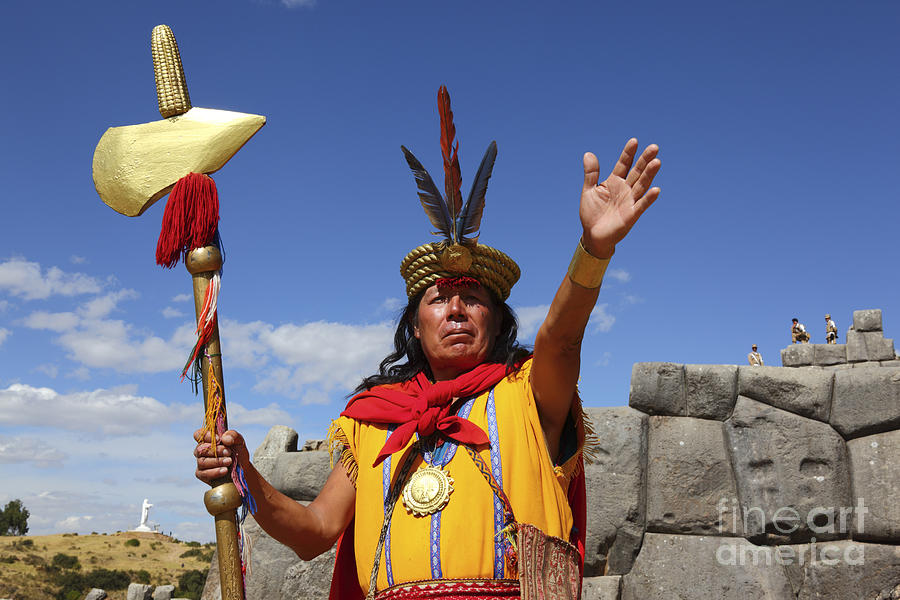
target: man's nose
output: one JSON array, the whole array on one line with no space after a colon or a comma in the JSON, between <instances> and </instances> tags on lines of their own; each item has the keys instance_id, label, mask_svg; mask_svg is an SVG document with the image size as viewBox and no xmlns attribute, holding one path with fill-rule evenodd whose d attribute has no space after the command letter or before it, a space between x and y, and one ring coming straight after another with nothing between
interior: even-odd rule
<instances>
[{"instance_id":1,"label":"man's nose","mask_svg":"<svg viewBox=\"0 0 900 600\"><path fill-rule=\"evenodd\" d=\"M448 303L448 318L451 319L465 318L466 314L465 305L459 294L451 296Z\"/></svg>"}]
</instances>

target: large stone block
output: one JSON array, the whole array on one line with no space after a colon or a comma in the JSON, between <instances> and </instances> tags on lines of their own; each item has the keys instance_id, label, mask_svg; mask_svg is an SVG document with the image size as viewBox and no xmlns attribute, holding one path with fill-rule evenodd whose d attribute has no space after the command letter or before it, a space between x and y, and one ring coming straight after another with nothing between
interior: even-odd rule
<instances>
[{"instance_id":1,"label":"large stone block","mask_svg":"<svg viewBox=\"0 0 900 600\"><path fill-rule=\"evenodd\" d=\"M833 427L845 437L851 438L900 428L900 369L879 367L873 368L856 369L835 372L834 397L830 421Z\"/></svg>"},{"instance_id":2,"label":"large stone block","mask_svg":"<svg viewBox=\"0 0 900 600\"><path fill-rule=\"evenodd\" d=\"M837 531L834 525L840 508L850 506L850 480L845 442L827 423L810 420L739 395L732 417L724 424L737 484L745 537L756 540L804 542L815 536L818 540L848 537L849 531Z\"/></svg>"},{"instance_id":3,"label":"large stone block","mask_svg":"<svg viewBox=\"0 0 900 600\"><path fill-rule=\"evenodd\" d=\"M737 367L732 365L685 365L686 399L686 416L724 421L730 415L736 399Z\"/></svg>"},{"instance_id":4,"label":"large stone block","mask_svg":"<svg viewBox=\"0 0 900 600\"><path fill-rule=\"evenodd\" d=\"M310 561L297 561L284 572L280 590L280 598L284 600L320 600L328 598L335 559L335 548Z\"/></svg>"},{"instance_id":5,"label":"large stone block","mask_svg":"<svg viewBox=\"0 0 900 600\"><path fill-rule=\"evenodd\" d=\"M647 530L657 532L709 535L742 535L741 524L731 519L721 519L720 504L738 496L721 422L687 417L650 417L647 492Z\"/></svg>"},{"instance_id":6,"label":"large stone block","mask_svg":"<svg viewBox=\"0 0 900 600\"><path fill-rule=\"evenodd\" d=\"M879 309L868 309L866 310L858 310L853 312L853 330L860 332L883 331L882 318L882 311Z\"/></svg>"},{"instance_id":7,"label":"large stone block","mask_svg":"<svg viewBox=\"0 0 900 600\"><path fill-rule=\"evenodd\" d=\"M135 583L130 583L127 589L126 596L126 600L152 600L152 596L153 586L151 585Z\"/></svg>"},{"instance_id":8,"label":"large stone block","mask_svg":"<svg viewBox=\"0 0 900 600\"><path fill-rule=\"evenodd\" d=\"M742 396L780 408L804 416L827 421L832 397L833 373L822 369L788 369L776 367L759 367L741 366L739 370L738 383L738 394Z\"/></svg>"},{"instance_id":9,"label":"large stone block","mask_svg":"<svg viewBox=\"0 0 900 600\"><path fill-rule=\"evenodd\" d=\"M297 452L298 446L298 433L290 427L277 425L271 428L261 444L255 451L253 455L253 465L264 478L269 480L274 470L276 459L286 452Z\"/></svg>"},{"instance_id":10,"label":"large stone block","mask_svg":"<svg viewBox=\"0 0 900 600\"><path fill-rule=\"evenodd\" d=\"M170 584L168 585L161 585L156 587L153 592L152 596L152 600L171 600L175 590L175 586Z\"/></svg>"},{"instance_id":11,"label":"large stone block","mask_svg":"<svg viewBox=\"0 0 900 600\"><path fill-rule=\"evenodd\" d=\"M104 590L97 588L92 588L87 594L83 600L106 600L107 594Z\"/></svg>"},{"instance_id":12,"label":"large stone block","mask_svg":"<svg viewBox=\"0 0 900 600\"><path fill-rule=\"evenodd\" d=\"M773 548L756 546L739 537L720 537L647 533L640 553L631 572L623 577L622 600L702 600L793 599L792 589L782 569L770 567L753 560L741 560L740 548L746 547L753 556L770 554Z\"/></svg>"},{"instance_id":13,"label":"large stone block","mask_svg":"<svg viewBox=\"0 0 900 600\"><path fill-rule=\"evenodd\" d=\"M629 405L633 408L649 414L684 416L686 412L686 402L684 368L681 364L659 362L637 363L633 366L629 399Z\"/></svg>"},{"instance_id":14,"label":"large stone block","mask_svg":"<svg viewBox=\"0 0 900 600\"><path fill-rule=\"evenodd\" d=\"M628 572L639 549L643 534L645 517L644 483L646 462L648 416L638 411L627 407L605 408L585 408L593 426L599 444L592 464L587 464L585 468L587 491L587 519L585 573L587 577L608 574L619 574Z\"/></svg>"},{"instance_id":15,"label":"large stone block","mask_svg":"<svg viewBox=\"0 0 900 600\"><path fill-rule=\"evenodd\" d=\"M584 577L582 585L582 600L620 600L621 580L621 576L600 576L598 577Z\"/></svg>"},{"instance_id":16,"label":"large stone block","mask_svg":"<svg viewBox=\"0 0 900 600\"><path fill-rule=\"evenodd\" d=\"M330 457L327 451L312 451L310 452L292 452L284 453L277 457L269 482L277 489L288 496L296 500L311 501L315 499L330 474Z\"/></svg>"},{"instance_id":17,"label":"large stone block","mask_svg":"<svg viewBox=\"0 0 900 600\"><path fill-rule=\"evenodd\" d=\"M892 597L883 593L892 591L900 580L900 546L873 544L850 540L830 542L776 547L782 565L795 592L790 598L800 600L847 600L851 599L872 600Z\"/></svg>"},{"instance_id":18,"label":"large stone block","mask_svg":"<svg viewBox=\"0 0 900 600\"><path fill-rule=\"evenodd\" d=\"M854 511L854 539L894 543L900 544L900 472L900 429L855 439L847 443L853 483L853 496L858 505L864 505L867 512L861 509Z\"/></svg>"},{"instance_id":19,"label":"large stone block","mask_svg":"<svg viewBox=\"0 0 900 600\"><path fill-rule=\"evenodd\" d=\"M814 365L825 366L835 365L843 363L847 363L847 351L846 344L810 344L814 349Z\"/></svg>"},{"instance_id":20,"label":"large stone block","mask_svg":"<svg viewBox=\"0 0 900 600\"><path fill-rule=\"evenodd\" d=\"M785 367L794 367L812 365L815 359L815 352L812 344L807 344L800 343L793 344L781 350L782 365Z\"/></svg>"},{"instance_id":21,"label":"large stone block","mask_svg":"<svg viewBox=\"0 0 900 600\"><path fill-rule=\"evenodd\" d=\"M892 339L884 338L882 332L861 332L850 330L847 335L847 361L852 362L891 360L895 358L894 348Z\"/></svg>"}]
</instances>

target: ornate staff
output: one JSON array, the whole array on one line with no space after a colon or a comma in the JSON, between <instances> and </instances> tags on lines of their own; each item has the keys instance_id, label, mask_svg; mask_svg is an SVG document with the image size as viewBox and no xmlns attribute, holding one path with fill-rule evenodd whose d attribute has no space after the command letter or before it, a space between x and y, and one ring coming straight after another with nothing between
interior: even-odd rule
<instances>
[{"instance_id":1,"label":"ornate staff","mask_svg":"<svg viewBox=\"0 0 900 600\"><path fill-rule=\"evenodd\" d=\"M215 433L223 433L227 427L216 305L223 259L218 236L218 199L214 182L208 175L220 169L265 123L265 116L191 107L177 43L171 30L167 25L158 25L152 31L152 51L159 107L163 120L108 129L100 139L93 158L93 176L96 189L104 203L125 216L139 216L152 204L170 192L157 249L157 263L170 269L182 258L192 276L197 326L197 342L182 373L183 378L192 365L201 374L206 414L205 422L215 446ZM255 511L253 500L243 483L240 467L235 465L230 474L215 481L204 497L207 510L214 516L223 600L242 600L244 596L240 542L236 511L241 506Z\"/></svg>"}]
</instances>

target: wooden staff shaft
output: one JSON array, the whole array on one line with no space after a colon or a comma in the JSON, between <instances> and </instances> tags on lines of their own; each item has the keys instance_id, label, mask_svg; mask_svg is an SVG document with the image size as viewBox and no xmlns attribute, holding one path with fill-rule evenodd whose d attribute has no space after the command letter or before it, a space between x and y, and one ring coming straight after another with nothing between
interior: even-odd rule
<instances>
[{"instance_id":1,"label":"wooden staff shaft","mask_svg":"<svg viewBox=\"0 0 900 600\"><path fill-rule=\"evenodd\" d=\"M222 600L244 600L236 510L241 504L240 495L229 474L211 482L212 489L206 492L204 500L208 512L214 516ZM193 290L196 316L199 320L210 281L222 265L222 257L218 248L213 245L193 250L186 257L185 264L193 279ZM225 416L225 403L220 341L217 322L203 353L201 348L201 367L204 407L207 408L208 394L211 383L208 378L210 367L222 394L222 411Z\"/></svg>"}]
</instances>

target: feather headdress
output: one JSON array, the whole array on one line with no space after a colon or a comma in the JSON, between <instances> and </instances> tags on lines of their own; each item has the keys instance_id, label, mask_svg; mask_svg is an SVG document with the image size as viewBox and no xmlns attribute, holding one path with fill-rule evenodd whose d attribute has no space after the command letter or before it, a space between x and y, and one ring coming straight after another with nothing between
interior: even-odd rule
<instances>
[{"instance_id":1,"label":"feather headdress","mask_svg":"<svg viewBox=\"0 0 900 600\"><path fill-rule=\"evenodd\" d=\"M506 299L512 286L518 279L520 272L514 261L500 251L478 243L487 187L497 154L496 141L490 143L477 171L467 200L463 205L461 194L461 177L458 156L458 145L449 94L445 86L441 86L438 92L438 105L440 117L441 147L444 171L444 193L443 196L431 176L421 163L405 146L400 146L405 158L415 177L420 201L431 223L438 230L432 233L443 237L439 243L422 245L407 256L401 266L401 272L407 283L407 293L410 298L440 278L463 275L471 276L494 291L502 301Z\"/></svg>"}]
</instances>

